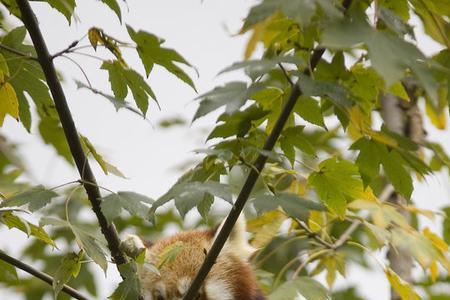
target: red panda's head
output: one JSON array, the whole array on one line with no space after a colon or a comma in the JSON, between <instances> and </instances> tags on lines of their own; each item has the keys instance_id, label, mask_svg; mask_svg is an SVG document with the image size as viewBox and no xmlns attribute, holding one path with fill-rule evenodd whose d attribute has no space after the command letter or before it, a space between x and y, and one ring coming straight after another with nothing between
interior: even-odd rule
<instances>
[{"instance_id":1,"label":"red panda's head","mask_svg":"<svg viewBox=\"0 0 450 300\"><path fill-rule=\"evenodd\" d=\"M179 233L173 236L159 240L147 248L145 263L138 270L143 295L145 300L172 300L181 299L186 292L200 267L215 238L216 230L207 230L203 231L190 231ZM239 219L222 251L204 282L199 294L199 300L263 300L264 298L258 287L251 267L247 261L254 249L248 244L245 235L245 222L244 218ZM138 247L144 247L143 243L139 237L133 235L128 237L127 242L131 241ZM154 267L148 269L147 264L158 267L159 272L155 272ZM167 259L169 250L174 253L174 257Z\"/></svg>"}]
</instances>

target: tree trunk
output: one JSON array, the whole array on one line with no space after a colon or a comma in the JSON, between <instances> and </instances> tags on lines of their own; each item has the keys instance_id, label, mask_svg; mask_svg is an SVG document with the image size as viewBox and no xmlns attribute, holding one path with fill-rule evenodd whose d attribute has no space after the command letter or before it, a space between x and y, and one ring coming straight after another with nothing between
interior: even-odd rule
<instances>
[{"instance_id":1,"label":"tree trunk","mask_svg":"<svg viewBox=\"0 0 450 300\"><path fill-rule=\"evenodd\" d=\"M381 97L381 115L388 129L394 132L405 136L416 142L421 142L423 138L424 134L422 118L420 110L417 105L417 98L415 95L415 86L409 83L406 87L410 99L409 103L392 95L386 94ZM405 248L395 248L391 247L387 254L387 258L393 271L397 273L402 279L408 282L413 282L412 274L413 262L409 249ZM397 193L393 192L387 201L397 205L403 205L407 204L407 200ZM391 300L399 300L400 296L391 288ZM404 210L398 210L408 220L410 220L410 214Z\"/></svg>"}]
</instances>

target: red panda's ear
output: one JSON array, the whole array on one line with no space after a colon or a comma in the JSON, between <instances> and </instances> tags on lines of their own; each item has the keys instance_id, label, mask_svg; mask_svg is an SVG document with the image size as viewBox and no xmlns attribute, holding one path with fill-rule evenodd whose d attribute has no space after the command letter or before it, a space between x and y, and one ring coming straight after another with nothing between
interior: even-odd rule
<instances>
[{"instance_id":1,"label":"red panda's ear","mask_svg":"<svg viewBox=\"0 0 450 300\"><path fill-rule=\"evenodd\" d=\"M224 246L224 250L230 251L234 253L245 260L248 260L251 256L256 250L256 249L249 244L246 235L246 222L245 218L243 214L241 214L232 230L228 239ZM215 233L214 239L215 239L223 225L223 221L222 223L217 229Z\"/></svg>"},{"instance_id":2,"label":"red panda's ear","mask_svg":"<svg viewBox=\"0 0 450 300\"><path fill-rule=\"evenodd\" d=\"M148 248L147 244L150 242L142 240L139 236L131 234L128 234L121 243L120 245L120 249L126 253L129 257L135 258L147 248Z\"/></svg>"}]
</instances>

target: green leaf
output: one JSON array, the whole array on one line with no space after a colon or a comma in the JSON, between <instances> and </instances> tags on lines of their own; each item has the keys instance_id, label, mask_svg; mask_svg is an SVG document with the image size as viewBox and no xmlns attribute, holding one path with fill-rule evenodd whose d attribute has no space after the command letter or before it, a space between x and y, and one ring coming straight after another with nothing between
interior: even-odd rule
<instances>
[{"instance_id":1,"label":"green leaf","mask_svg":"<svg viewBox=\"0 0 450 300\"><path fill-rule=\"evenodd\" d=\"M105 174L107 175L110 173L123 178L126 178L120 170L116 167L105 160L102 155L100 155L92 144L85 136L81 135L80 136L80 140L83 146L87 149L87 153L92 155L99 165Z\"/></svg>"},{"instance_id":2,"label":"green leaf","mask_svg":"<svg viewBox=\"0 0 450 300\"><path fill-rule=\"evenodd\" d=\"M412 27L407 23L403 21L401 17L396 14L396 13L389 9L384 7L381 7L379 11L379 17L387 27L401 37L407 34L412 38L415 38L414 32Z\"/></svg>"},{"instance_id":3,"label":"green leaf","mask_svg":"<svg viewBox=\"0 0 450 300\"><path fill-rule=\"evenodd\" d=\"M338 160L335 158L331 158L319 163L320 171L316 172L312 172L308 178L308 184L314 187L321 201L325 203L327 207L341 217L345 216L346 208L346 204L348 200L352 200L360 197L364 195L364 191L361 179L360 179L357 167L350 162L345 160Z\"/></svg>"},{"instance_id":4,"label":"green leaf","mask_svg":"<svg viewBox=\"0 0 450 300\"><path fill-rule=\"evenodd\" d=\"M300 75L299 82L300 88L304 96L325 96L334 104L339 107L350 107L354 101L350 100L348 91L340 85L330 81L315 80L309 77L310 76Z\"/></svg>"},{"instance_id":5,"label":"green leaf","mask_svg":"<svg viewBox=\"0 0 450 300\"><path fill-rule=\"evenodd\" d=\"M394 291L400 296L402 300L421 300L421 298L408 283L404 281L391 269L386 267L385 272L386 276L390 283Z\"/></svg>"},{"instance_id":6,"label":"green leaf","mask_svg":"<svg viewBox=\"0 0 450 300\"><path fill-rule=\"evenodd\" d=\"M381 161L386 175L394 187L396 191L397 191L408 199L409 199L412 193L413 189L413 185L411 175L407 172L403 166L405 162L396 150L392 150L389 152L385 151L381 152Z\"/></svg>"},{"instance_id":7,"label":"green leaf","mask_svg":"<svg viewBox=\"0 0 450 300\"><path fill-rule=\"evenodd\" d=\"M74 235L75 235L76 241L80 248L84 250L87 256L88 256L106 272L108 265L105 253L103 249L106 249L106 244L104 240L98 236L90 233L78 227L73 224L70 224L70 227Z\"/></svg>"},{"instance_id":8,"label":"green leaf","mask_svg":"<svg viewBox=\"0 0 450 300\"><path fill-rule=\"evenodd\" d=\"M54 292L55 300L57 297L60 292L65 284L73 277L77 277L80 271L81 267L81 261L83 257L83 251L80 251L78 254L74 253L70 253L65 256L64 257L61 262L53 277L53 281L52 285Z\"/></svg>"},{"instance_id":9,"label":"green leaf","mask_svg":"<svg viewBox=\"0 0 450 300\"><path fill-rule=\"evenodd\" d=\"M298 22L302 25L307 25L316 11L316 5L315 1L309 0L306 1L302 0L264 0L259 4L251 8L249 13L245 20L242 31L245 31L279 11L283 13L288 17ZM327 12L331 10L327 9ZM327 5L326 8L329 8Z\"/></svg>"},{"instance_id":10,"label":"green leaf","mask_svg":"<svg viewBox=\"0 0 450 300\"><path fill-rule=\"evenodd\" d=\"M39 240L51 246L56 247L55 243L44 230L44 229L33 224L20 217L17 216L11 213L4 213L0 215L0 222L1 222L8 226L8 228L16 228L21 231L27 234L27 236L33 236Z\"/></svg>"},{"instance_id":11,"label":"green leaf","mask_svg":"<svg viewBox=\"0 0 450 300\"><path fill-rule=\"evenodd\" d=\"M42 138L46 144L52 145L59 155L63 157L68 163L73 164L73 158L70 150L62 127L61 127L59 119L45 117L40 120L39 126L39 132Z\"/></svg>"},{"instance_id":12,"label":"green leaf","mask_svg":"<svg viewBox=\"0 0 450 300\"><path fill-rule=\"evenodd\" d=\"M189 85L196 91L195 85L192 80L181 68L176 65L176 63L183 64L190 67L191 66L179 53L172 49L162 47L163 42L165 41L152 34L144 31L135 32L130 26L126 26L130 36L137 45L137 51L146 71L147 77L153 69L154 64L160 65L168 71Z\"/></svg>"},{"instance_id":13,"label":"green leaf","mask_svg":"<svg viewBox=\"0 0 450 300\"><path fill-rule=\"evenodd\" d=\"M101 68L108 71L111 88L115 96L120 99L125 99L128 93L127 86L131 91L136 104L145 117L148 107L148 95L157 103L155 95L150 87L139 73L122 65L119 61L115 61L106 61L102 64Z\"/></svg>"},{"instance_id":14,"label":"green leaf","mask_svg":"<svg viewBox=\"0 0 450 300\"><path fill-rule=\"evenodd\" d=\"M296 105L294 109L295 113L296 113L305 120L311 123L321 127L326 128L323 115L318 101L317 101L310 97L305 97L301 96L297 101Z\"/></svg>"},{"instance_id":15,"label":"green leaf","mask_svg":"<svg viewBox=\"0 0 450 300\"><path fill-rule=\"evenodd\" d=\"M121 10L119 5L117 1L118 0L101 0L103 3L107 5L110 9L114 11L118 18L119 18L120 22L122 21Z\"/></svg>"},{"instance_id":16,"label":"green leaf","mask_svg":"<svg viewBox=\"0 0 450 300\"><path fill-rule=\"evenodd\" d=\"M296 194L290 193L279 193L275 195L265 195L257 196L252 202L259 215L265 212L276 210L280 206L288 216L299 219L304 221L308 219L310 210L322 211L325 210L325 207L319 203L303 198Z\"/></svg>"},{"instance_id":17,"label":"green leaf","mask_svg":"<svg viewBox=\"0 0 450 300\"><path fill-rule=\"evenodd\" d=\"M305 62L303 58L296 56L288 55L290 56L278 56L268 59L267 58L258 60L248 60L240 62L235 63L219 72L221 74L232 71L240 69L244 69L246 74L254 81L259 77L269 72L280 64L283 63L296 65L299 68L305 66Z\"/></svg>"},{"instance_id":18,"label":"green leaf","mask_svg":"<svg viewBox=\"0 0 450 300\"><path fill-rule=\"evenodd\" d=\"M20 206L27 205L29 210L33 212L42 208L51 202L52 199L59 196L55 191L44 189L46 188L40 185L30 189L13 196L5 200L0 203L0 207L7 207Z\"/></svg>"},{"instance_id":19,"label":"green leaf","mask_svg":"<svg viewBox=\"0 0 450 300\"><path fill-rule=\"evenodd\" d=\"M36 0L39 1L44 1L48 3L51 7L57 10L66 17L67 21L68 21L70 25L71 21L71 18L73 14L76 4L75 0Z\"/></svg>"},{"instance_id":20,"label":"green leaf","mask_svg":"<svg viewBox=\"0 0 450 300\"><path fill-rule=\"evenodd\" d=\"M161 269L164 265L168 264L172 264L176 259L179 253L183 250L185 246L183 242L184 241L177 241L168 245L162 249L159 255L159 261L157 267L156 265L157 269Z\"/></svg>"},{"instance_id":21,"label":"green leaf","mask_svg":"<svg viewBox=\"0 0 450 300\"><path fill-rule=\"evenodd\" d=\"M133 300L140 299L140 283L137 274L137 268L136 263L132 262L127 262L129 263L122 264L118 266L120 272L125 278L119 285L112 295L108 298L115 300Z\"/></svg>"},{"instance_id":22,"label":"green leaf","mask_svg":"<svg viewBox=\"0 0 450 300\"><path fill-rule=\"evenodd\" d=\"M157 208L173 199L175 200L175 204L180 214L184 217L187 212L194 207L200 204L202 205L203 213L204 215L205 203L203 203L205 195L206 194L220 198L232 204L232 196L228 185L212 181L201 182L195 181L193 182L183 182L175 184L168 192L155 201L151 208L150 215L152 216L154 212Z\"/></svg>"},{"instance_id":23,"label":"green leaf","mask_svg":"<svg viewBox=\"0 0 450 300\"><path fill-rule=\"evenodd\" d=\"M297 299L299 294L307 300L326 300L330 299L328 292L325 287L315 280L308 277L298 277L298 278L288 281L279 286L274 292L269 295L269 300L278 300Z\"/></svg>"},{"instance_id":24,"label":"green leaf","mask_svg":"<svg viewBox=\"0 0 450 300\"><path fill-rule=\"evenodd\" d=\"M150 205L155 201L143 195L134 192L120 191L115 194L111 194L107 196L102 199L101 207L102 211L109 222L111 222L121 214L122 210L126 210L132 216L136 215L142 218L146 218L148 214L150 209Z\"/></svg>"},{"instance_id":25,"label":"green leaf","mask_svg":"<svg viewBox=\"0 0 450 300\"><path fill-rule=\"evenodd\" d=\"M450 206L447 206L442 209L442 210L444 213L445 214L443 219L442 226L442 235L444 239L447 244L450 244Z\"/></svg>"},{"instance_id":26,"label":"green leaf","mask_svg":"<svg viewBox=\"0 0 450 300\"><path fill-rule=\"evenodd\" d=\"M378 105L380 93L384 91L384 81L372 67L368 67L361 63L357 63L352 66L349 73L348 79L345 83L345 85L349 90L353 98L366 114L369 115L376 107Z\"/></svg>"},{"instance_id":27,"label":"green leaf","mask_svg":"<svg viewBox=\"0 0 450 300\"><path fill-rule=\"evenodd\" d=\"M12 84L16 93L19 103L19 118L24 127L29 131L31 127L31 119L30 106L27 99L26 94L34 101L39 115L53 116L57 115L45 81L45 77L38 62L24 58L8 51L0 49L0 53L2 53L8 65L9 73L14 75L7 80ZM17 27L8 32L3 38L1 42L4 45L30 55L36 56L33 46L25 45L23 43L26 33L25 27Z\"/></svg>"},{"instance_id":28,"label":"green leaf","mask_svg":"<svg viewBox=\"0 0 450 300\"><path fill-rule=\"evenodd\" d=\"M226 114L222 114L217 121L225 122L224 123L215 127L206 140L217 137L229 137L235 135L238 137L243 137L252 128L252 123L268 115L270 111L266 111L256 105L252 105L243 111L237 111L230 115Z\"/></svg>"},{"instance_id":29,"label":"green leaf","mask_svg":"<svg viewBox=\"0 0 450 300\"><path fill-rule=\"evenodd\" d=\"M128 110L136 114L141 117L145 118L145 115L144 115L137 109L131 106L128 102L123 99L119 99L111 95L102 92L92 87L87 85L80 81L76 80L75 81L78 89L84 88L89 90L95 94L101 95L111 102L114 106L116 110L117 111L123 108ZM125 93L126 91L127 93L126 86L125 87ZM126 97L126 93L125 94Z\"/></svg>"},{"instance_id":30,"label":"green leaf","mask_svg":"<svg viewBox=\"0 0 450 300\"><path fill-rule=\"evenodd\" d=\"M16 268L13 266L7 263L2 260L0 260L0 282L5 283L14 283L18 281L18 277L17 275Z\"/></svg>"},{"instance_id":31,"label":"green leaf","mask_svg":"<svg viewBox=\"0 0 450 300\"><path fill-rule=\"evenodd\" d=\"M343 21L330 23L324 31L322 35L322 44L327 47L342 49L348 48L363 43L367 45L371 63L376 70L384 79L388 87L404 77L407 68L411 69L422 85L430 98L436 103L438 102L438 93L437 95L438 84L434 78L430 69L426 63L427 59L414 45L392 34L374 29L360 15L353 15L352 18L347 18Z\"/></svg>"},{"instance_id":32,"label":"green leaf","mask_svg":"<svg viewBox=\"0 0 450 300\"><path fill-rule=\"evenodd\" d=\"M291 165L294 165L295 158L295 154L294 147L309 155L316 156L314 147L311 145L306 136L303 132L304 126L295 126L291 127L285 129L282 133L280 139L280 146L282 150L291 163Z\"/></svg>"},{"instance_id":33,"label":"green leaf","mask_svg":"<svg viewBox=\"0 0 450 300\"><path fill-rule=\"evenodd\" d=\"M193 121L225 105L225 113L231 114L238 110L251 96L254 93L262 89L264 87L259 84L253 84L248 87L246 83L242 82L229 82L224 86L215 88L215 89L199 96L196 100L200 99L200 105L193 119Z\"/></svg>"},{"instance_id":34,"label":"green leaf","mask_svg":"<svg viewBox=\"0 0 450 300\"><path fill-rule=\"evenodd\" d=\"M362 179L364 183L365 187L376 177L379 175L381 160L380 151L379 147L377 143L364 137L362 137L353 144L350 148L352 150L360 150L359 154L355 162L359 169Z\"/></svg>"}]
</instances>

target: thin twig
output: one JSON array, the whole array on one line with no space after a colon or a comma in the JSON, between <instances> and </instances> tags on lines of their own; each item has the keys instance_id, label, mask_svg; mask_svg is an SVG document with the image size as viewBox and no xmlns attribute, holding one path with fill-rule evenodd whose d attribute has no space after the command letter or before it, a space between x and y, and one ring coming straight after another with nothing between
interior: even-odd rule
<instances>
[{"instance_id":1,"label":"thin twig","mask_svg":"<svg viewBox=\"0 0 450 300\"><path fill-rule=\"evenodd\" d=\"M354 220L352 223L346 230L332 246L332 250L333 248L335 250L339 248L347 242L353 232L358 228L361 223L361 221L359 220Z\"/></svg>"},{"instance_id":2,"label":"thin twig","mask_svg":"<svg viewBox=\"0 0 450 300\"><path fill-rule=\"evenodd\" d=\"M36 61L38 61L38 58L26 53L20 51L5 45L1 44L0 43L0 48L17 55L22 57L28 59Z\"/></svg>"},{"instance_id":3,"label":"thin twig","mask_svg":"<svg viewBox=\"0 0 450 300\"><path fill-rule=\"evenodd\" d=\"M92 88L92 85L86 73L78 62L70 57L62 54L61 57L62 57L67 59L76 65L82 73L85 78L87 83L88 83L89 87Z\"/></svg>"},{"instance_id":4,"label":"thin twig","mask_svg":"<svg viewBox=\"0 0 450 300\"><path fill-rule=\"evenodd\" d=\"M51 56L52 60L53 59L66 53L67 53L71 52L73 48L77 46L79 42L79 40L74 40L69 46L62 50L52 55Z\"/></svg>"},{"instance_id":5,"label":"thin twig","mask_svg":"<svg viewBox=\"0 0 450 300\"><path fill-rule=\"evenodd\" d=\"M248 199L255 184L260 174L264 167L268 157L260 153L254 164L255 169L251 169L249 174L234 204L223 225L196 276L182 300L193 300L197 295L205 279L215 262L231 232ZM292 88L291 94L264 145L263 150L271 151L282 131L299 97L302 93L297 82ZM309 68L305 69L304 75L309 76L312 70L316 67L325 51L322 47L313 51L309 61ZM343 5L346 10L351 5L351 0L345 0Z\"/></svg>"},{"instance_id":6,"label":"thin twig","mask_svg":"<svg viewBox=\"0 0 450 300\"><path fill-rule=\"evenodd\" d=\"M70 110L68 106L64 92L58 79L51 55L49 53L35 16L28 0L16 0L21 13L23 23L26 27L35 47L39 62L45 74L46 80L54 100L57 111L71 152L82 180L93 183L92 185L83 183L93 210L99 223L101 230L107 241L111 255L117 265L123 264L127 262L127 258L123 252L119 247L120 241L117 231L114 225L108 222L100 207L101 201L100 189L96 185L96 180L84 153Z\"/></svg>"},{"instance_id":7,"label":"thin twig","mask_svg":"<svg viewBox=\"0 0 450 300\"><path fill-rule=\"evenodd\" d=\"M294 83L290 77L287 71L281 63L278 63L278 65L282 71L286 78L292 87L293 85L294 87Z\"/></svg>"},{"instance_id":8,"label":"thin twig","mask_svg":"<svg viewBox=\"0 0 450 300\"><path fill-rule=\"evenodd\" d=\"M309 227L302 222L302 221L295 219L296 223L308 234L308 237L310 237L314 239L320 244L330 249L334 249L334 245L326 241L320 237L317 233L312 231Z\"/></svg>"},{"instance_id":9,"label":"thin twig","mask_svg":"<svg viewBox=\"0 0 450 300\"><path fill-rule=\"evenodd\" d=\"M1 251L0 252L0 259L7 263L16 267L28 273L52 286L54 280L51 276L32 267L26 264L21 261L14 258ZM66 294L76 299L83 300L89 300L89 298L80 293L80 292L69 286L64 284L62 290Z\"/></svg>"}]
</instances>

